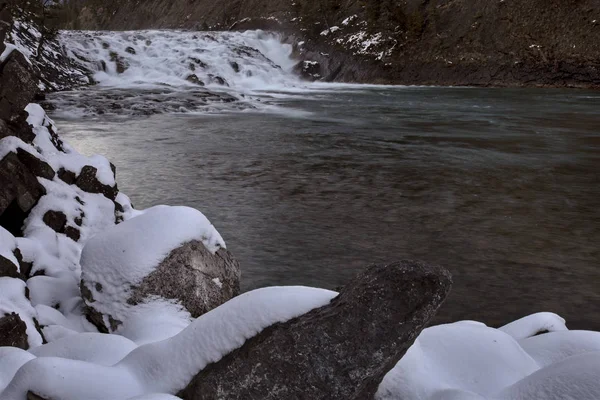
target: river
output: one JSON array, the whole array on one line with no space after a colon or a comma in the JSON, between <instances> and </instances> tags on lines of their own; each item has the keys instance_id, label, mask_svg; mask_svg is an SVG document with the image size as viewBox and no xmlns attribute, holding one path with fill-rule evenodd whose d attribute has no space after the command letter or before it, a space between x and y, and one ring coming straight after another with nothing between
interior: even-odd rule
<instances>
[{"instance_id":1,"label":"river","mask_svg":"<svg viewBox=\"0 0 600 400\"><path fill-rule=\"evenodd\" d=\"M367 265L403 259L418 259L446 266L454 275L454 288L435 322L475 319L495 327L536 311L553 311L566 318L569 328L600 330L600 289L600 92L578 90L397 87L311 84L294 81L253 82L251 86L236 83L229 70L222 75L232 86L196 88L139 83L137 87L114 81L114 71L108 83L89 89L52 95L49 99L61 135L83 154L104 154L116 165L119 187L139 209L159 204L186 205L199 209L209 217L241 264L243 290L272 285L308 285L334 289L344 284ZM206 102L208 88L215 97Z\"/></svg>"}]
</instances>

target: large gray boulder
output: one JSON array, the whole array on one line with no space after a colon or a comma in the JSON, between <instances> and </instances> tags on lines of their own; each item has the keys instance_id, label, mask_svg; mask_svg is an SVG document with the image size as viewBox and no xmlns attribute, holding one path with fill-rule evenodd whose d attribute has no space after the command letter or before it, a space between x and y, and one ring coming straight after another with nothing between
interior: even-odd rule
<instances>
[{"instance_id":1,"label":"large gray boulder","mask_svg":"<svg viewBox=\"0 0 600 400\"><path fill-rule=\"evenodd\" d=\"M451 287L451 276L445 269L411 261L403 261L385 266L373 266L355 278L330 304L285 323L273 325L245 343L242 347L199 372L179 396L186 400L217 399L261 399L361 400L372 399L385 374L394 367L436 312L446 297Z\"/></svg>"},{"instance_id":2,"label":"large gray boulder","mask_svg":"<svg viewBox=\"0 0 600 400\"><path fill-rule=\"evenodd\" d=\"M114 332L133 317L145 312L151 319L155 315L164 315L165 307L172 305L186 311L190 317L195 318L215 308L240 293L240 270L238 262L224 246L222 238L202 213L187 207L175 207L159 206L146 211L141 215L123 222L95 236L86 243L81 257L82 273L81 292L86 304L88 318L103 332Z\"/></svg>"}]
</instances>

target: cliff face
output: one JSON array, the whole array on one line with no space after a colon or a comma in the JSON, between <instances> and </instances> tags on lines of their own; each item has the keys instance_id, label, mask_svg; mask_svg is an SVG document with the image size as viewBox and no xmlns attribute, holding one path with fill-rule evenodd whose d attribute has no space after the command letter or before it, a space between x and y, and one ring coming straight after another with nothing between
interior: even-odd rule
<instances>
[{"instance_id":1,"label":"cliff face","mask_svg":"<svg viewBox=\"0 0 600 400\"><path fill-rule=\"evenodd\" d=\"M600 87L600 3L596 0L368 0L297 0L293 2L280 0L227 0L216 2L212 0L111 0L105 1L89 0L68 25L75 28L124 30L150 28L222 29L270 28L285 32L289 41L305 44L298 47L298 59L319 62L318 70L310 73L328 80L383 83L504 86L555 86Z\"/></svg>"}]
</instances>

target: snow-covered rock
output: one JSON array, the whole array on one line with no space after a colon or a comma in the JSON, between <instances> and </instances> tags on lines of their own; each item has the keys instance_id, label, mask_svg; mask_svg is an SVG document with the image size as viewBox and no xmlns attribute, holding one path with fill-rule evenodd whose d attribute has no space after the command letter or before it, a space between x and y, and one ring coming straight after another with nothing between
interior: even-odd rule
<instances>
[{"instance_id":1,"label":"snow-covered rock","mask_svg":"<svg viewBox=\"0 0 600 400\"><path fill-rule=\"evenodd\" d=\"M169 319L176 315L188 322L227 301L239 293L240 268L237 262L225 248L225 243L214 227L203 214L196 210L185 207L159 206L146 210L143 214L122 223L97 235L86 243L81 257L82 271L82 292L86 302L90 319L103 331L110 332L121 330L128 332L127 323L143 323L140 319L143 314L157 323L165 308L169 310Z\"/></svg>"},{"instance_id":2,"label":"snow-covered rock","mask_svg":"<svg viewBox=\"0 0 600 400\"><path fill-rule=\"evenodd\" d=\"M109 355L100 355L101 351L118 355L127 351L131 343L124 340L109 340L107 335L78 334L65 339L53 346L41 347L35 351L38 357L32 358L20 352L9 351L6 356L0 348L0 382L8 382L4 391L0 388L0 399L5 400L24 400L29 391L43 398L67 400L126 400L141 395L140 399L172 399L165 394L173 395L186 386L195 374L210 364L218 361L269 326L279 322L285 322L329 303L338 293L326 290L301 287L280 287L260 289L239 296L195 320L189 327L170 339L137 347L116 364L106 367ZM10 357L11 362L22 367L18 369L2 366L3 357Z\"/></svg>"},{"instance_id":3,"label":"snow-covered rock","mask_svg":"<svg viewBox=\"0 0 600 400\"><path fill-rule=\"evenodd\" d=\"M354 278L331 303L286 323L273 326L245 344L241 349L199 373L181 394L187 399L200 400L223 398L232 400L252 398L258 392L263 400L290 399L355 400L372 399L380 382L389 368L401 358L427 323L434 315L450 290L451 282L450 274L445 269L411 261L402 261L393 264L372 266Z\"/></svg>"}]
</instances>

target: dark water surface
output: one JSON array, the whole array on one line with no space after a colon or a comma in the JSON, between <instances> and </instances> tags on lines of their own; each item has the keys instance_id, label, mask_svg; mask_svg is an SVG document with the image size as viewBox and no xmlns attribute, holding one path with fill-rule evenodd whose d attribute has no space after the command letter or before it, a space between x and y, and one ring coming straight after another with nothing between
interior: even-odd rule
<instances>
[{"instance_id":1,"label":"dark water surface","mask_svg":"<svg viewBox=\"0 0 600 400\"><path fill-rule=\"evenodd\" d=\"M200 209L213 222L242 264L244 290L270 285L306 285L333 288L344 284L368 264L411 258L444 265L453 272L455 284L450 298L440 311L438 322L472 318L496 326L533 312L554 311L565 317L570 328L600 329L600 92L544 90L367 87L303 93L277 100L283 111L277 114L248 112L211 115L157 115L56 121L63 136L81 152L104 154L117 165L119 186L140 209L158 204L187 205Z\"/></svg>"}]
</instances>

